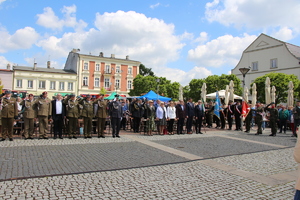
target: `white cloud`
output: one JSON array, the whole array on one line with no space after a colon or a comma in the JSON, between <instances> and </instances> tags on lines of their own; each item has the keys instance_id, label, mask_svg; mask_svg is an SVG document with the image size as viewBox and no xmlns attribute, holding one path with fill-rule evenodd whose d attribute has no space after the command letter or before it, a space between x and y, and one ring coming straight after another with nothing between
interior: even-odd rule
<instances>
[{"instance_id":1,"label":"white cloud","mask_svg":"<svg viewBox=\"0 0 300 200\"><path fill-rule=\"evenodd\" d=\"M271 34L272 36L273 37L283 41L287 41L292 39L294 38L293 31L292 29L291 31L291 29L287 27L284 27L282 28L276 32Z\"/></svg>"},{"instance_id":2,"label":"white cloud","mask_svg":"<svg viewBox=\"0 0 300 200\"><path fill-rule=\"evenodd\" d=\"M12 66L12 63L5 58L4 56L0 56L0 68L2 69L6 69L8 63L9 64Z\"/></svg>"},{"instance_id":3,"label":"white cloud","mask_svg":"<svg viewBox=\"0 0 300 200\"><path fill-rule=\"evenodd\" d=\"M153 9L161 5L160 3L155 3L157 4L150 5L150 8Z\"/></svg>"},{"instance_id":4,"label":"white cloud","mask_svg":"<svg viewBox=\"0 0 300 200\"><path fill-rule=\"evenodd\" d=\"M215 0L206 4L206 12L205 14L208 21L213 22L215 21L227 26L233 25L237 27L244 27L252 29L278 29L282 29L282 27L287 27L294 32L298 34L300 33L299 25L300 23L299 13L300 7L300 0L289 0L288 2L280 0L274 0L271 2L268 0L226 0L221 1Z\"/></svg>"},{"instance_id":5,"label":"white cloud","mask_svg":"<svg viewBox=\"0 0 300 200\"><path fill-rule=\"evenodd\" d=\"M0 0L0 4L1 4L7 0Z\"/></svg>"},{"instance_id":6,"label":"white cloud","mask_svg":"<svg viewBox=\"0 0 300 200\"><path fill-rule=\"evenodd\" d=\"M182 70L178 69L166 68L161 68L159 72L160 73L155 75L162 77L165 77L173 82L178 82L182 85L184 86L189 84L189 82L193 79L201 79L205 78L210 75L213 75L213 73L209 70L203 67L198 67L196 66L190 70L186 72Z\"/></svg>"},{"instance_id":7,"label":"white cloud","mask_svg":"<svg viewBox=\"0 0 300 200\"><path fill-rule=\"evenodd\" d=\"M258 36L245 34L244 33L243 37L234 37L231 35L225 35L217 38L206 43L207 44L200 45L195 48L188 51L188 56L189 60L194 61L197 66L215 67L228 66L234 67L238 62L244 49L252 43Z\"/></svg>"},{"instance_id":8,"label":"white cloud","mask_svg":"<svg viewBox=\"0 0 300 200\"><path fill-rule=\"evenodd\" d=\"M179 36L174 35L174 24L167 24L163 21L155 18L148 18L143 14L137 13L133 11L126 12L119 11L112 13L96 14L95 25L96 29L93 28L85 32L74 32L66 33L60 38L53 36L43 39L36 44L46 50L46 55L50 55L54 59L66 56L71 49L78 48L82 50L79 52L88 54L90 51L93 55L97 55L101 52L104 52L104 56L110 56L110 54L115 54L117 58L125 58L126 55L129 55L131 59L141 61L147 68L152 68L155 73L159 73L162 66L165 66L168 62L177 60L179 57L179 52L184 45L181 41Z\"/></svg>"},{"instance_id":9,"label":"white cloud","mask_svg":"<svg viewBox=\"0 0 300 200\"><path fill-rule=\"evenodd\" d=\"M82 20L77 21L76 16L75 14L77 9L75 5L71 5L73 6L64 6L62 10L61 11L63 14L63 19L59 19L59 18L50 7L48 7L44 8L44 12L41 14L37 14L38 19L36 23L44 27L53 29L54 30L61 30L65 27L71 27L75 29L77 31L79 31L83 29L87 26L87 23Z\"/></svg>"},{"instance_id":10,"label":"white cloud","mask_svg":"<svg viewBox=\"0 0 300 200\"><path fill-rule=\"evenodd\" d=\"M25 27L25 28L17 30L13 35L10 35L8 31L6 29L2 28L0 28L0 36L2 43L1 41L0 49L0 53L2 53L7 52L11 50L22 49L27 49L31 47L38 39L39 38L39 34L31 27Z\"/></svg>"}]
</instances>

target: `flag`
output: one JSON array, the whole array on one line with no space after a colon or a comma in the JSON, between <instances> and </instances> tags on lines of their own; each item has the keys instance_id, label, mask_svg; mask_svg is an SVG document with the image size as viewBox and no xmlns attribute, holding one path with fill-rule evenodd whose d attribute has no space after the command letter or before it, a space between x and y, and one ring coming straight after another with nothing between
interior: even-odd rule
<instances>
[{"instance_id":1,"label":"flag","mask_svg":"<svg viewBox=\"0 0 300 200\"><path fill-rule=\"evenodd\" d=\"M205 102L204 103L203 99L200 99L202 100L202 109L204 113L205 111L205 104L204 106Z\"/></svg>"},{"instance_id":2,"label":"flag","mask_svg":"<svg viewBox=\"0 0 300 200\"><path fill-rule=\"evenodd\" d=\"M220 113L219 113L221 105L221 101L220 100L218 90L216 93L216 99L214 107L214 113L219 119L220 117Z\"/></svg>"},{"instance_id":3,"label":"flag","mask_svg":"<svg viewBox=\"0 0 300 200\"><path fill-rule=\"evenodd\" d=\"M248 104L244 101L242 101L242 117L244 121L245 119L248 114L250 110L250 108Z\"/></svg>"}]
</instances>

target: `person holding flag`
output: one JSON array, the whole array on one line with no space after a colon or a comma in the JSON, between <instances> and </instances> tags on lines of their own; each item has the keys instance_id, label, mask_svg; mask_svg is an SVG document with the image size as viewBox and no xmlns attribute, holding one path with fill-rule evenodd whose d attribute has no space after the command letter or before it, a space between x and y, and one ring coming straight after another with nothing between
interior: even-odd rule
<instances>
[{"instance_id":1,"label":"person holding flag","mask_svg":"<svg viewBox=\"0 0 300 200\"><path fill-rule=\"evenodd\" d=\"M216 93L216 99L214 107L214 113L216 117L220 120L220 115L221 101L220 100L218 90Z\"/></svg>"},{"instance_id":2,"label":"person holding flag","mask_svg":"<svg viewBox=\"0 0 300 200\"><path fill-rule=\"evenodd\" d=\"M252 117L252 113L251 104L247 103L244 100L242 103L242 117L244 122L245 120L245 125L246 129L245 132L248 133L250 132Z\"/></svg>"}]
</instances>

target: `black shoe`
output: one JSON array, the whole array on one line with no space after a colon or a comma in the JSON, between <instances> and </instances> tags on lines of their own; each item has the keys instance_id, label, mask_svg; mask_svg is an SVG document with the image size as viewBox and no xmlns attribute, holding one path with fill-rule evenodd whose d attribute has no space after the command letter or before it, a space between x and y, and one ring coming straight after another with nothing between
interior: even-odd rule
<instances>
[{"instance_id":1,"label":"black shoe","mask_svg":"<svg viewBox=\"0 0 300 200\"><path fill-rule=\"evenodd\" d=\"M72 139L72 137L67 137L70 139Z\"/></svg>"},{"instance_id":2,"label":"black shoe","mask_svg":"<svg viewBox=\"0 0 300 200\"><path fill-rule=\"evenodd\" d=\"M57 137L52 138L55 139L57 139ZM41 139L43 138L38 138Z\"/></svg>"},{"instance_id":3,"label":"black shoe","mask_svg":"<svg viewBox=\"0 0 300 200\"><path fill-rule=\"evenodd\" d=\"M271 134L268 136L276 136L276 134Z\"/></svg>"},{"instance_id":4,"label":"black shoe","mask_svg":"<svg viewBox=\"0 0 300 200\"><path fill-rule=\"evenodd\" d=\"M282 133L282 131L278 132L281 133Z\"/></svg>"},{"instance_id":5,"label":"black shoe","mask_svg":"<svg viewBox=\"0 0 300 200\"><path fill-rule=\"evenodd\" d=\"M243 132L249 133L251 131L247 130Z\"/></svg>"},{"instance_id":6,"label":"black shoe","mask_svg":"<svg viewBox=\"0 0 300 200\"><path fill-rule=\"evenodd\" d=\"M77 137L75 136L72 137L75 139L77 139Z\"/></svg>"},{"instance_id":7,"label":"black shoe","mask_svg":"<svg viewBox=\"0 0 300 200\"><path fill-rule=\"evenodd\" d=\"M48 137L44 137L42 138L48 140Z\"/></svg>"},{"instance_id":8,"label":"black shoe","mask_svg":"<svg viewBox=\"0 0 300 200\"><path fill-rule=\"evenodd\" d=\"M63 139L63 137L59 137L59 139Z\"/></svg>"},{"instance_id":9,"label":"black shoe","mask_svg":"<svg viewBox=\"0 0 300 200\"><path fill-rule=\"evenodd\" d=\"M201 132L199 132L199 134L204 134Z\"/></svg>"},{"instance_id":10,"label":"black shoe","mask_svg":"<svg viewBox=\"0 0 300 200\"><path fill-rule=\"evenodd\" d=\"M112 137L115 138L115 136Z\"/></svg>"},{"instance_id":11,"label":"black shoe","mask_svg":"<svg viewBox=\"0 0 300 200\"><path fill-rule=\"evenodd\" d=\"M13 141L13 138L9 138L9 141Z\"/></svg>"},{"instance_id":12,"label":"black shoe","mask_svg":"<svg viewBox=\"0 0 300 200\"><path fill-rule=\"evenodd\" d=\"M105 138L105 136L101 135L100 138Z\"/></svg>"},{"instance_id":13,"label":"black shoe","mask_svg":"<svg viewBox=\"0 0 300 200\"><path fill-rule=\"evenodd\" d=\"M29 137L28 139L33 140L34 138L33 137Z\"/></svg>"},{"instance_id":14,"label":"black shoe","mask_svg":"<svg viewBox=\"0 0 300 200\"><path fill-rule=\"evenodd\" d=\"M259 135L261 133L257 133L254 135Z\"/></svg>"},{"instance_id":15,"label":"black shoe","mask_svg":"<svg viewBox=\"0 0 300 200\"><path fill-rule=\"evenodd\" d=\"M87 139L86 135L85 137L84 135L84 139Z\"/></svg>"},{"instance_id":16,"label":"black shoe","mask_svg":"<svg viewBox=\"0 0 300 200\"><path fill-rule=\"evenodd\" d=\"M115 137L120 138L119 134L118 136Z\"/></svg>"},{"instance_id":17,"label":"black shoe","mask_svg":"<svg viewBox=\"0 0 300 200\"><path fill-rule=\"evenodd\" d=\"M3 137L0 141L5 141L5 139Z\"/></svg>"},{"instance_id":18,"label":"black shoe","mask_svg":"<svg viewBox=\"0 0 300 200\"><path fill-rule=\"evenodd\" d=\"M30 138L25 138L25 140L28 140Z\"/></svg>"},{"instance_id":19,"label":"black shoe","mask_svg":"<svg viewBox=\"0 0 300 200\"><path fill-rule=\"evenodd\" d=\"M292 134L291 138L292 137L297 137L297 134Z\"/></svg>"},{"instance_id":20,"label":"black shoe","mask_svg":"<svg viewBox=\"0 0 300 200\"><path fill-rule=\"evenodd\" d=\"M99 139L101 136L98 136Z\"/></svg>"},{"instance_id":21,"label":"black shoe","mask_svg":"<svg viewBox=\"0 0 300 200\"><path fill-rule=\"evenodd\" d=\"M93 138L91 136L87 136L87 138Z\"/></svg>"}]
</instances>

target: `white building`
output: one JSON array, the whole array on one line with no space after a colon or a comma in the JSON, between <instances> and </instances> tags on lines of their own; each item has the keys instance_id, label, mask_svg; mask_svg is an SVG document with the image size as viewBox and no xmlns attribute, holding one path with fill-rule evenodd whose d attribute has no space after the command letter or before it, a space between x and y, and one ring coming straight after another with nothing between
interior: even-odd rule
<instances>
[{"instance_id":1,"label":"white building","mask_svg":"<svg viewBox=\"0 0 300 200\"><path fill-rule=\"evenodd\" d=\"M261 34L258 38L251 43L243 52L242 56L239 62L236 67L232 70L232 74L234 74L243 81L243 77L239 69L242 68L246 68L250 67L250 71L246 74L245 79L245 87L250 88L250 84L257 78L271 72L290 74L293 74L300 78L300 47L295 45L284 42L264 34Z\"/></svg>"}]
</instances>

